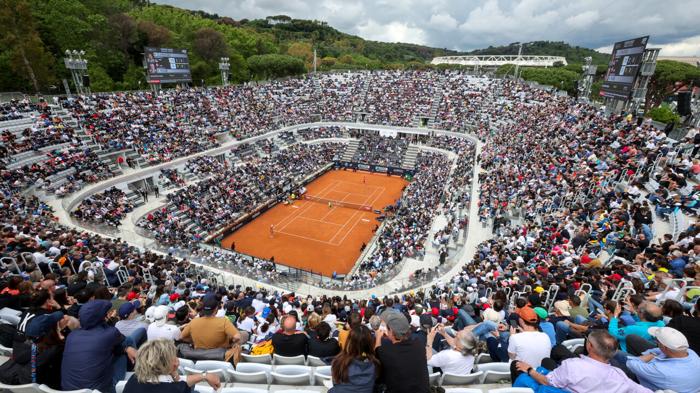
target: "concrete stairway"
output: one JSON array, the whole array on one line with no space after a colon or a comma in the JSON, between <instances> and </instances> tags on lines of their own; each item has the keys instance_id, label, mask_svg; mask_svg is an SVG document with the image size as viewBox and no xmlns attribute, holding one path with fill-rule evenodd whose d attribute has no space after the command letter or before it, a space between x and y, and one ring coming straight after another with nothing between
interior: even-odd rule
<instances>
[{"instance_id":1,"label":"concrete stairway","mask_svg":"<svg viewBox=\"0 0 700 393\"><path fill-rule=\"evenodd\" d=\"M359 141L357 140L353 140L348 143L348 144L345 151L341 157L343 161L352 161L353 158L359 147Z\"/></svg>"},{"instance_id":2,"label":"concrete stairway","mask_svg":"<svg viewBox=\"0 0 700 393\"><path fill-rule=\"evenodd\" d=\"M410 145L407 150L402 160L401 167L404 169L414 169L416 164L418 153L419 155L419 150L416 146Z\"/></svg>"}]
</instances>

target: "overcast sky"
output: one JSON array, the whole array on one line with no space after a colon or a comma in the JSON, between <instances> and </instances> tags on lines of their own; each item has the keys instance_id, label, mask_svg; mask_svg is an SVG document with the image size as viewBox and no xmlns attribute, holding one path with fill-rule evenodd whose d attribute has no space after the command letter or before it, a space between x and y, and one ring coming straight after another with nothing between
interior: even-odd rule
<instances>
[{"instance_id":1,"label":"overcast sky","mask_svg":"<svg viewBox=\"0 0 700 393\"><path fill-rule=\"evenodd\" d=\"M563 41L576 45L608 51L613 42L649 34L651 46L662 47L661 56L700 56L700 0L433 0L427 1L405 0L156 0L154 2L214 13L236 19L251 19L283 14L296 18L324 20L339 30L371 40L413 43L458 50L467 50L507 44L513 42L542 40Z\"/></svg>"}]
</instances>

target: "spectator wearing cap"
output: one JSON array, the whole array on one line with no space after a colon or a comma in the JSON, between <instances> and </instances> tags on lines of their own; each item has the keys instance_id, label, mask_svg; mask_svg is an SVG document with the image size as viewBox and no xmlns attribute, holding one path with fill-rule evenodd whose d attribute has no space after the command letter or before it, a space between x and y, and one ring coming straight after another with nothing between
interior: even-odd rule
<instances>
[{"instance_id":1,"label":"spectator wearing cap","mask_svg":"<svg viewBox=\"0 0 700 393\"><path fill-rule=\"evenodd\" d=\"M658 347L646 351L639 357L627 357L626 366L631 372L635 374L640 384L654 391L668 389L678 393L695 393L700 391L700 377L697 373L700 369L700 358L689 346L687 338L678 330L668 327L649 327L649 334L656 339Z\"/></svg>"},{"instance_id":2,"label":"spectator wearing cap","mask_svg":"<svg viewBox=\"0 0 700 393\"><path fill-rule=\"evenodd\" d=\"M549 321L549 314L544 308L540 307L535 307L533 309L539 318L540 321L539 326L541 331L548 335L553 348L557 343L556 336L555 327L552 322Z\"/></svg>"},{"instance_id":3,"label":"spectator wearing cap","mask_svg":"<svg viewBox=\"0 0 700 393\"><path fill-rule=\"evenodd\" d=\"M147 332L147 337L148 341L163 338L173 340L179 340L181 336L181 331L177 326L167 323L168 321L169 307L161 305L150 308L146 313L147 318L150 311L153 322L148 325Z\"/></svg>"},{"instance_id":4,"label":"spectator wearing cap","mask_svg":"<svg viewBox=\"0 0 700 393\"><path fill-rule=\"evenodd\" d=\"M551 349L551 345L549 337L544 333L538 331L539 318L534 310L530 307L524 307L519 310L518 329L511 327L511 332L508 343L507 350L509 358L515 360L527 363L535 367L539 367L543 359L549 356ZM511 362L511 374L513 382L516 379L517 373L515 368L516 362Z\"/></svg>"},{"instance_id":5,"label":"spectator wearing cap","mask_svg":"<svg viewBox=\"0 0 700 393\"><path fill-rule=\"evenodd\" d=\"M637 384L626 376L622 370L609 364L617 349L617 340L604 330L599 329L591 331L585 344L587 355L564 360L561 365L551 370L541 367L537 368L525 361L513 361L520 375L514 380L513 387L528 387L536 391L540 391L540 385L549 386L573 393L604 393L608 392L629 393L651 393L651 390ZM547 360L548 364L554 363Z\"/></svg>"},{"instance_id":6,"label":"spectator wearing cap","mask_svg":"<svg viewBox=\"0 0 700 393\"><path fill-rule=\"evenodd\" d=\"M410 339L410 327L408 317L396 311L389 310L380 314L386 326L386 334L381 328L377 333L375 339L375 348L380 362L385 366L382 371L381 378L387 388L387 393L402 392L428 393L429 389L429 384L426 354L427 348L422 348L419 341ZM382 338L386 335L390 342L383 342Z\"/></svg>"},{"instance_id":7,"label":"spectator wearing cap","mask_svg":"<svg viewBox=\"0 0 700 393\"><path fill-rule=\"evenodd\" d=\"M438 367L445 373L449 373L459 375L467 375L471 373L474 363L474 355L477 349L477 339L470 330L464 329L458 332L454 338L447 334L443 325L438 325L430 330L427 339L426 351L427 365L430 367ZM435 337L438 332L442 335L449 346L449 348L434 354L432 347Z\"/></svg>"},{"instance_id":8,"label":"spectator wearing cap","mask_svg":"<svg viewBox=\"0 0 700 393\"><path fill-rule=\"evenodd\" d=\"M411 339L416 340L420 342L422 346L427 346L427 338L428 334L434 326L434 321L432 315L428 314L423 314L418 317L419 319L419 324L418 329L411 334ZM381 323L381 319L377 316L377 327L378 329Z\"/></svg>"},{"instance_id":9,"label":"spectator wearing cap","mask_svg":"<svg viewBox=\"0 0 700 393\"><path fill-rule=\"evenodd\" d=\"M194 349L213 349L220 348L227 349L225 357L226 360L232 359L235 354L240 348L240 344L245 343L248 338L248 333L239 331L231 322L227 317L217 317L216 314L220 307L221 302L214 294L208 294L203 299L199 318L194 319L182 329L181 340L193 343Z\"/></svg>"},{"instance_id":10,"label":"spectator wearing cap","mask_svg":"<svg viewBox=\"0 0 700 393\"><path fill-rule=\"evenodd\" d=\"M0 366L0 382L12 385L19 385L33 383L45 384L54 389L61 390L61 366L65 340L61 330L67 326L70 317L66 316L61 312L55 312L38 316L32 319L26 328L25 336L31 340L27 342L15 339L11 358ZM32 375L32 351L36 351L36 358L35 362L36 372Z\"/></svg>"},{"instance_id":11,"label":"spectator wearing cap","mask_svg":"<svg viewBox=\"0 0 700 393\"><path fill-rule=\"evenodd\" d=\"M80 329L75 330L68 335L62 360L61 374L62 390L94 389L104 392L112 392L117 382L126 376L127 358L133 363L136 357L137 350L135 345L131 339L121 334L115 327L109 326L106 322L107 315L112 306L111 301L98 299L89 301L79 311Z\"/></svg>"},{"instance_id":12,"label":"spectator wearing cap","mask_svg":"<svg viewBox=\"0 0 700 393\"><path fill-rule=\"evenodd\" d=\"M130 336L136 345L139 346L146 341L148 324L141 319L138 311L141 307L140 301L136 300L126 302L119 307L118 314L120 320L116 322L115 327L125 336Z\"/></svg>"},{"instance_id":13,"label":"spectator wearing cap","mask_svg":"<svg viewBox=\"0 0 700 393\"><path fill-rule=\"evenodd\" d=\"M554 302L553 306L555 315L552 319L555 324L556 341L559 345L568 338L580 338L587 329L587 327L582 325L586 320L586 318L579 315L574 317L571 313L571 305L568 300L561 300Z\"/></svg>"},{"instance_id":14,"label":"spectator wearing cap","mask_svg":"<svg viewBox=\"0 0 700 393\"><path fill-rule=\"evenodd\" d=\"M302 355L306 356L308 352L308 342L309 340L307 334L301 331L297 330L297 322L295 317L291 315L284 315L281 320L282 331L275 333L272 337L272 343L275 353L282 356L297 356Z\"/></svg>"}]
</instances>

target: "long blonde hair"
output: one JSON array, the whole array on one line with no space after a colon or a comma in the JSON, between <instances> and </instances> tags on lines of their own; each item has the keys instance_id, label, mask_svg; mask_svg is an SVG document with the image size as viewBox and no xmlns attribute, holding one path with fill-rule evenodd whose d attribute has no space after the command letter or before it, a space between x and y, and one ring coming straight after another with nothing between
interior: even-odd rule
<instances>
[{"instance_id":1,"label":"long blonde hair","mask_svg":"<svg viewBox=\"0 0 700 393\"><path fill-rule=\"evenodd\" d=\"M148 341L139 348L134 369L137 380L142 383L157 383L159 375L171 375L173 363L177 356L177 350L172 340L166 339L157 339Z\"/></svg>"}]
</instances>

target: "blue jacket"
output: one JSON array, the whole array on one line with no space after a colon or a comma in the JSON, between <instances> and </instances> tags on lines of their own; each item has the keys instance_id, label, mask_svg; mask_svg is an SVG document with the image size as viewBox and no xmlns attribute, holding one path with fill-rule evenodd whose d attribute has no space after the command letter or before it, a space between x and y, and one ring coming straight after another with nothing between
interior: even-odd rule
<instances>
[{"instance_id":1,"label":"blue jacket","mask_svg":"<svg viewBox=\"0 0 700 393\"><path fill-rule=\"evenodd\" d=\"M113 372L112 363L115 355L123 352L121 345L125 338L116 328L108 325L105 320L106 316L112 305L110 301L104 300L91 300L82 306L79 312L79 319L82 327L74 331L67 336L61 370L62 387L64 390L95 389L104 392L112 391L112 378Z\"/></svg>"},{"instance_id":2,"label":"blue jacket","mask_svg":"<svg viewBox=\"0 0 700 393\"><path fill-rule=\"evenodd\" d=\"M641 321L629 326L619 327L619 322L618 318L612 318L609 323L608 328L609 333L617 339L622 350L626 352L626 336L634 334L650 341L653 339L647 330L651 327L661 327L665 326L663 320L653 322Z\"/></svg>"},{"instance_id":3,"label":"blue jacket","mask_svg":"<svg viewBox=\"0 0 700 393\"><path fill-rule=\"evenodd\" d=\"M354 360L349 366L348 374L349 378L347 383L340 383L336 384L327 392L332 393L371 393L374 391L375 377L376 372L374 362Z\"/></svg>"}]
</instances>

